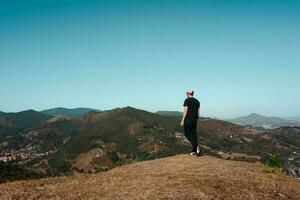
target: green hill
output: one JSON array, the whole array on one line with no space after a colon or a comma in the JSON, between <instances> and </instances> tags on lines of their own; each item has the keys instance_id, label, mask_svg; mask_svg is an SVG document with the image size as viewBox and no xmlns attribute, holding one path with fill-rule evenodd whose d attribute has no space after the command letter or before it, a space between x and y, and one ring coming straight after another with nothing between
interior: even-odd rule
<instances>
[{"instance_id":1,"label":"green hill","mask_svg":"<svg viewBox=\"0 0 300 200\"><path fill-rule=\"evenodd\" d=\"M69 117L77 117L82 115L88 112L100 112L100 110L89 108L77 108L71 109L60 107L56 107L58 108L49 109L41 111L42 113L53 116L57 116L61 115Z\"/></svg>"},{"instance_id":2,"label":"green hill","mask_svg":"<svg viewBox=\"0 0 300 200\"><path fill-rule=\"evenodd\" d=\"M13 113L3 113L3 111L0 115L0 136L8 135L12 133L16 133L21 132L27 129L36 127L44 123L52 117L48 115L32 110L21 111L23 112Z\"/></svg>"},{"instance_id":3,"label":"green hill","mask_svg":"<svg viewBox=\"0 0 300 200\"><path fill-rule=\"evenodd\" d=\"M189 147L181 141L176 140L174 133L179 130L179 119L172 117L167 117L136 109L129 107L116 109L99 113L89 113L78 119L82 125L75 136L70 139L49 162L53 167L63 168L66 162L73 162L76 157L82 153L86 153L93 149L97 148L104 153L99 160L107 160L110 164L105 163L103 167L101 162L97 163L96 160L94 164L95 168L108 167L132 161L133 160L141 160L152 159L167 156L174 155L178 153L188 152Z\"/></svg>"}]
</instances>

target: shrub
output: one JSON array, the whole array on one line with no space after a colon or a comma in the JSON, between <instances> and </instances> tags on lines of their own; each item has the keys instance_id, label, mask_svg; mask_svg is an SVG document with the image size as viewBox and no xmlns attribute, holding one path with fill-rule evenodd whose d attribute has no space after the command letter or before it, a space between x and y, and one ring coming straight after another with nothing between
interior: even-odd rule
<instances>
[{"instance_id":1,"label":"shrub","mask_svg":"<svg viewBox=\"0 0 300 200\"><path fill-rule=\"evenodd\" d=\"M283 164L283 162L279 156L280 155L271 155L269 158L268 162L268 166L272 168L282 168Z\"/></svg>"}]
</instances>

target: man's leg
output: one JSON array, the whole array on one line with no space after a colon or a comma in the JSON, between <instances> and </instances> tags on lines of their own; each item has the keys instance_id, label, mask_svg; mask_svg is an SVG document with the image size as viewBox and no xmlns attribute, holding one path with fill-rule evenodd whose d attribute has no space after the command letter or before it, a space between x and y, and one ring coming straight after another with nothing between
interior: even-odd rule
<instances>
[{"instance_id":1,"label":"man's leg","mask_svg":"<svg viewBox=\"0 0 300 200\"><path fill-rule=\"evenodd\" d=\"M193 128L192 124L190 120L185 120L184 123L184 132L185 136L189 141L191 144L193 148L192 147L192 152L197 152L195 151L194 150L194 142L192 134L192 128Z\"/></svg>"},{"instance_id":2,"label":"man's leg","mask_svg":"<svg viewBox=\"0 0 300 200\"><path fill-rule=\"evenodd\" d=\"M196 150L196 154L197 156L201 156L203 155L202 152L202 147L203 146L199 145L198 141L197 130L197 120L195 120L192 133L193 143L194 143L193 150Z\"/></svg>"},{"instance_id":3,"label":"man's leg","mask_svg":"<svg viewBox=\"0 0 300 200\"><path fill-rule=\"evenodd\" d=\"M192 124L191 131L191 141L193 148L193 152L196 152L197 150L198 143L197 130L197 120L193 120L191 126Z\"/></svg>"}]
</instances>

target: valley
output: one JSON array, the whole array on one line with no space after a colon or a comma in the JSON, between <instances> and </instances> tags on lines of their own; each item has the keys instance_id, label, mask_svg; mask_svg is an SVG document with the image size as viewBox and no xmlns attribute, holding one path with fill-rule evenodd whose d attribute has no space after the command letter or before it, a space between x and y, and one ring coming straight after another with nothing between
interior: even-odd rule
<instances>
[{"instance_id":1,"label":"valley","mask_svg":"<svg viewBox=\"0 0 300 200\"><path fill-rule=\"evenodd\" d=\"M15 122L10 124L10 130L19 130L3 134L0 138L0 150L1 160L5 162L5 167L16 165L21 169L32 172L32 176L27 178L67 175L84 172L91 173L106 171L118 166L134 162L172 156L179 154L188 154L191 148L189 142L185 139L182 127L179 126L181 116L164 115L153 113L130 107L125 107L101 112L91 111L76 117L56 117L45 115L44 120L22 129L14 129ZM199 118L197 130L200 144L203 145L205 154L225 159L268 163L270 155L279 155L283 162L283 167L289 175L299 177L300 169L300 127L283 127L265 130L252 127L242 126L221 120L206 118ZM8 180L18 180L18 174L10 174Z\"/></svg>"}]
</instances>

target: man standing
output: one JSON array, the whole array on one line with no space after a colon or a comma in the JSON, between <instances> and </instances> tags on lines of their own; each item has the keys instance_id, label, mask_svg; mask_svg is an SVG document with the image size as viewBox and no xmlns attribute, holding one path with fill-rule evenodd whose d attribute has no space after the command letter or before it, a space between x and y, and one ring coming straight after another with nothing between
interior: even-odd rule
<instances>
[{"instance_id":1,"label":"man standing","mask_svg":"<svg viewBox=\"0 0 300 200\"><path fill-rule=\"evenodd\" d=\"M189 89L186 93L187 97L184 102L183 107L184 105L183 118L182 116L181 126L184 126L184 130L185 136L190 142L192 145L192 150L190 154L200 156L201 152L200 146L198 145L197 130L197 121L199 117L200 107L200 103L197 99L193 97L194 93L193 89Z\"/></svg>"}]
</instances>

